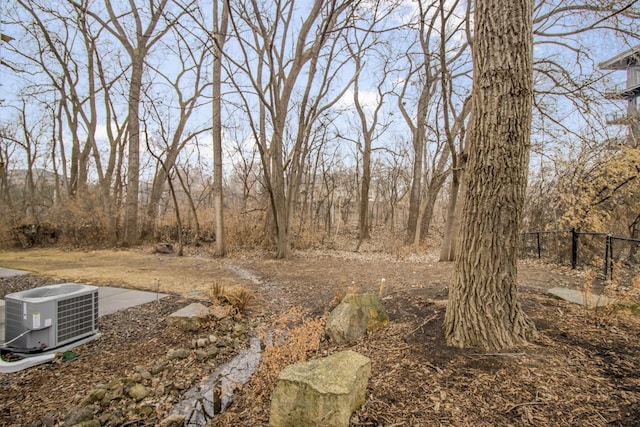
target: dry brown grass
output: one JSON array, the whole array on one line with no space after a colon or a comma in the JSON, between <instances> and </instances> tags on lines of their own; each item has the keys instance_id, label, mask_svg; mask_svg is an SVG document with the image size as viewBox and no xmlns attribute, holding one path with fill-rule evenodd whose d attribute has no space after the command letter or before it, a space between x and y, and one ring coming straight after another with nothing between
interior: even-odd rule
<instances>
[{"instance_id":1,"label":"dry brown grass","mask_svg":"<svg viewBox=\"0 0 640 427\"><path fill-rule=\"evenodd\" d=\"M256 308L258 303L258 300L255 294L250 290L241 286L226 286L219 281L215 280L207 293L213 304L228 303L238 312L242 312Z\"/></svg>"},{"instance_id":2,"label":"dry brown grass","mask_svg":"<svg viewBox=\"0 0 640 427\"><path fill-rule=\"evenodd\" d=\"M233 283L242 286L247 284L228 270L222 260L210 257L194 256L179 257L172 255L153 254L151 247L134 250L116 250L72 251L50 248L0 252L0 266L30 271L36 274L57 279L102 285L110 285L145 290L184 294L200 293L205 294L210 287L213 277L222 284Z\"/></svg>"}]
</instances>

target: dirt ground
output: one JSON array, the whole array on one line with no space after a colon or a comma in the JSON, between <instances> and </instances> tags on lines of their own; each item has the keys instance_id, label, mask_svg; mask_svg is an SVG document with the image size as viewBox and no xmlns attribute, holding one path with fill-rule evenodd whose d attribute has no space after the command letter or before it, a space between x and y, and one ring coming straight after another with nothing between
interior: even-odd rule
<instances>
[{"instance_id":1,"label":"dirt ground","mask_svg":"<svg viewBox=\"0 0 640 427\"><path fill-rule=\"evenodd\" d=\"M546 289L557 285L580 289L583 279L580 272L524 260L519 265L520 298L526 313L533 319L541 335L529 345L494 354L446 347L441 333L451 263L439 263L435 253L399 257L382 253L357 253L345 251L298 251L289 260L277 260L262 252L235 253L224 259L215 259L205 254L188 254L184 257L154 254L148 248L128 251L70 251L47 249L0 253L0 266L27 269L39 276L60 280L157 290L176 294L163 308L138 307L108 319L100 327L108 339L97 340L91 349L99 363L78 361L75 365L58 365L0 377L0 425L45 425L46 415L64 412L65 394L81 394L94 384L134 370L135 365L151 362L184 340L192 339L165 332L160 319L173 309L203 295L214 282L248 288L257 296L258 304L247 316L264 325L292 307L301 307L313 316L321 316L335 304L336 297L349 291L378 292L384 278L382 301L392 320L391 326L373 333L353 345L339 347L325 340L314 357L349 348L368 356L373 364L366 402L351 419L351 426L508 426L574 426L640 426L640 317L627 310L590 311L546 296ZM238 392L231 407L210 424L247 426L268 425L269 401L256 401L249 386ZM181 372L187 384L208 373L200 369L188 370L188 365Z\"/></svg>"}]
</instances>

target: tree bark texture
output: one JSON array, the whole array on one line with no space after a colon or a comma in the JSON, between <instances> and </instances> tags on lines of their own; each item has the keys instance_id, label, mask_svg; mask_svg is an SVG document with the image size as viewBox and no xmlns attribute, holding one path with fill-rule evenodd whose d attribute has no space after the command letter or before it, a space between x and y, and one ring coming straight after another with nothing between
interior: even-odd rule
<instances>
[{"instance_id":1,"label":"tree bark texture","mask_svg":"<svg viewBox=\"0 0 640 427\"><path fill-rule=\"evenodd\" d=\"M535 326L522 310L516 296L518 235L525 195L531 126L532 90L532 0L478 0L475 4L475 33L473 53L473 88L468 161L465 180L466 190L462 220L454 271L450 284L444 331L448 345L460 347L479 347L485 350L498 350L523 343L535 335Z\"/></svg>"}]
</instances>

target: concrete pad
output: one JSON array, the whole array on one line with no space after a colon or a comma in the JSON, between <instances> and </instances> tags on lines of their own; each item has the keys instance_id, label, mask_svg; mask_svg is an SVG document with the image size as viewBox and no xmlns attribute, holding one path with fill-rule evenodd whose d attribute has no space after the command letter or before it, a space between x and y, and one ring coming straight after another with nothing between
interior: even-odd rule
<instances>
[{"instance_id":1,"label":"concrete pad","mask_svg":"<svg viewBox=\"0 0 640 427\"><path fill-rule=\"evenodd\" d=\"M585 305L584 296L584 292L566 288L556 287L548 290L547 293L550 295L572 303L584 306ZM602 295L590 294L587 302L589 307L602 307L615 304L619 301Z\"/></svg>"},{"instance_id":2,"label":"concrete pad","mask_svg":"<svg viewBox=\"0 0 640 427\"><path fill-rule=\"evenodd\" d=\"M32 273L27 271L21 270L17 270L13 269L3 268L0 267L0 278L5 278L18 276L31 274Z\"/></svg>"},{"instance_id":3,"label":"concrete pad","mask_svg":"<svg viewBox=\"0 0 640 427\"><path fill-rule=\"evenodd\" d=\"M99 317L132 307L161 299L167 297L167 294L153 292L103 286L99 286L98 292L99 302Z\"/></svg>"}]
</instances>

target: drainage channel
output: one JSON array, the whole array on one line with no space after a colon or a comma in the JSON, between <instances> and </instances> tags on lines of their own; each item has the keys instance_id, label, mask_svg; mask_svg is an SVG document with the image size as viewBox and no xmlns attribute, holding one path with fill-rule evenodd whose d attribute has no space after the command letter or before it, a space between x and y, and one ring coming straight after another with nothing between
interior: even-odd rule
<instances>
[{"instance_id":1,"label":"drainage channel","mask_svg":"<svg viewBox=\"0 0 640 427\"><path fill-rule=\"evenodd\" d=\"M249 348L240 351L238 355L222 365L198 384L194 385L184 394L182 399L171 411L171 415L183 415L185 418L184 427L204 427L214 416L223 412L231 403L234 391L249 380L258 366L261 356L261 343L259 338L253 336L249 341ZM256 275L244 268L229 264L227 268L239 277L257 285L270 285L269 283L265 283Z\"/></svg>"},{"instance_id":2,"label":"drainage channel","mask_svg":"<svg viewBox=\"0 0 640 427\"><path fill-rule=\"evenodd\" d=\"M252 336L249 348L243 350L230 361L223 364L204 380L192 387L184 394L183 399L172 409L171 414L185 416L184 427L202 427L215 416L224 411L231 403L234 390L248 381L255 371L259 363L261 355L260 339Z\"/></svg>"},{"instance_id":3,"label":"drainage channel","mask_svg":"<svg viewBox=\"0 0 640 427\"><path fill-rule=\"evenodd\" d=\"M241 267L227 263L226 268L232 272L242 279L247 280L255 284L261 284L263 281L256 275L250 271Z\"/></svg>"}]
</instances>

